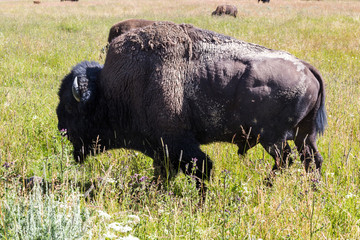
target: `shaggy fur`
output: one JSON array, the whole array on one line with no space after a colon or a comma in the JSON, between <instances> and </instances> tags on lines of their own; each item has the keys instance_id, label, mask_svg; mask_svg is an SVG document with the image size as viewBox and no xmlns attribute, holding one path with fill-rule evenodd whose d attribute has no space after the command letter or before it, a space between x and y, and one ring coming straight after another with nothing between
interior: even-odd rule
<instances>
[{"instance_id":1,"label":"shaggy fur","mask_svg":"<svg viewBox=\"0 0 360 240\"><path fill-rule=\"evenodd\" d=\"M216 15L220 16L223 15L223 14L232 16L236 18L238 12L237 8L233 5L221 5L217 6L216 10L212 12L212 15Z\"/></svg>"},{"instance_id":2,"label":"shaggy fur","mask_svg":"<svg viewBox=\"0 0 360 240\"><path fill-rule=\"evenodd\" d=\"M320 73L311 65L285 52L277 51L188 25L179 25L171 23L155 23L149 26L131 31L116 38L110 44L104 67L93 63L83 62L76 66L63 80L59 93L60 102L57 111L59 122L59 129L67 129L67 134L74 147L74 158L82 162L90 152L104 149L125 147L141 151L154 159L155 175L164 179L174 177L179 169L186 173L195 168L194 175L199 179L209 179L213 161L200 149L200 145L218 141L230 142L238 145L240 154L245 154L247 150L259 143L275 158L274 170L285 167L286 161L291 164L290 148L286 141L293 139L307 170L311 159L315 159L316 168L320 171L322 159L316 145L317 133L322 133L326 124L325 101L325 90ZM75 76L82 76L78 84L82 86L80 95L90 92L90 95L78 102L72 97L71 88ZM168 165L170 171L165 171Z\"/></svg>"},{"instance_id":3,"label":"shaggy fur","mask_svg":"<svg viewBox=\"0 0 360 240\"><path fill-rule=\"evenodd\" d=\"M142 19L129 19L117 23L113 25L110 29L108 39L108 43L109 43L115 38L133 29L138 28L144 27L154 23L155 21L146 20Z\"/></svg>"}]
</instances>

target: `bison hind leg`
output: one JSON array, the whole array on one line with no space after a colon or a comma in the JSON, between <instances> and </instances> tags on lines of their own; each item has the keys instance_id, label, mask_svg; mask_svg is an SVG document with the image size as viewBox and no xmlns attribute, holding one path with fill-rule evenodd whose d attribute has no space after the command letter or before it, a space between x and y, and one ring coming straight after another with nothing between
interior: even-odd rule
<instances>
[{"instance_id":1,"label":"bison hind leg","mask_svg":"<svg viewBox=\"0 0 360 240\"><path fill-rule=\"evenodd\" d=\"M321 170L323 159L321 155L318 150L316 143L316 133L312 133L314 134L307 135L303 134L299 134L294 141L298 151L300 155L300 158L304 165L306 171L309 172L311 168L310 166L312 161L314 161L316 170L321 174Z\"/></svg>"},{"instance_id":2,"label":"bison hind leg","mask_svg":"<svg viewBox=\"0 0 360 240\"><path fill-rule=\"evenodd\" d=\"M297 133L294 139L295 144L299 153L301 161L305 164L304 165L306 172L312 171L310 166L313 160L315 164L315 168L321 175L321 170L323 159L321 155L318 150L316 143L317 137L317 130L314 110L308 116L299 123L296 130Z\"/></svg>"}]
</instances>

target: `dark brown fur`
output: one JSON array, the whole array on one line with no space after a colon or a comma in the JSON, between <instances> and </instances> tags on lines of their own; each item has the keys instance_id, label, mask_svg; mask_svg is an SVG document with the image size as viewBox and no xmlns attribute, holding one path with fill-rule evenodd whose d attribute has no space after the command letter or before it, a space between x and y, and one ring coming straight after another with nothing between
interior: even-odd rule
<instances>
[{"instance_id":1,"label":"dark brown fur","mask_svg":"<svg viewBox=\"0 0 360 240\"><path fill-rule=\"evenodd\" d=\"M154 159L155 175L167 179L175 176L179 169L188 174L193 174L199 179L209 179L212 167L211 158L200 149L200 145L218 141L235 143L239 148L238 153L242 155L249 149L259 143L275 158L274 170L291 164L291 149L286 140L294 140L307 171L312 158L320 172L322 159L316 145L317 133L323 133L326 123L324 82L320 74L313 66L285 52L273 50L185 24L180 25L161 22L125 33L112 41L103 67L95 63L83 62L78 65L63 79L59 94L60 101L57 111L59 121L58 129L67 129L67 134L74 147L74 158L78 161L82 161L91 153L95 153L100 149L105 149L125 147L140 151ZM78 93L81 100L77 102L70 91L76 76L78 80Z\"/></svg>"},{"instance_id":2,"label":"dark brown fur","mask_svg":"<svg viewBox=\"0 0 360 240\"><path fill-rule=\"evenodd\" d=\"M236 18L238 12L237 8L233 5L219 5L213 13L212 11L212 15L216 15L220 16L226 14L224 15L229 15L234 17Z\"/></svg>"},{"instance_id":3,"label":"dark brown fur","mask_svg":"<svg viewBox=\"0 0 360 240\"><path fill-rule=\"evenodd\" d=\"M108 39L108 43L109 43L115 38L133 29L138 28L144 27L148 25L153 24L155 21L140 19L129 19L117 23L113 25L110 29Z\"/></svg>"}]
</instances>

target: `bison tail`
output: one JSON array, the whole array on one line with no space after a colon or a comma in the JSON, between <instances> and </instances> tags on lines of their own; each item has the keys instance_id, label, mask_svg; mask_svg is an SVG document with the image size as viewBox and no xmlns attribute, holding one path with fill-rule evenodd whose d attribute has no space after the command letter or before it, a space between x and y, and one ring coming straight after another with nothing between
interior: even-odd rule
<instances>
[{"instance_id":1,"label":"bison tail","mask_svg":"<svg viewBox=\"0 0 360 240\"><path fill-rule=\"evenodd\" d=\"M325 105L325 93L324 82L322 77L318 70L309 64L307 64L310 70L316 78L318 81L320 85L318 100L319 103L316 105L318 106L316 114L316 120L315 118L316 124L316 132L322 136L324 132L327 125L327 117Z\"/></svg>"},{"instance_id":2,"label":"bison tail","mask_svg":"<svg viewBox=\"0 0 360 240\"><path fill-rule=\"evenodd\" d=\"M324 81L319 71L314 67L310 64L304 61L301 62L311 71L314 76L318 81L320 86L317 103L315 109L315 119L316 131L319 135L323 135L324 132L327 125L327 117L325 105L325 94Z\"/></svg>"},{"instance_id":3,"label":"bison tail","mask_svg":"<svg viewBox=\"0 0 360 240\"><path fill-rule=\"evenodd\" d=\"M318 134L323 135L323 134L325 130L326 125L327 127L327 118L325 106L325 95L323 90L320 97L320 105L316 115L316 130Z\"/></svg>"}]
</instances>

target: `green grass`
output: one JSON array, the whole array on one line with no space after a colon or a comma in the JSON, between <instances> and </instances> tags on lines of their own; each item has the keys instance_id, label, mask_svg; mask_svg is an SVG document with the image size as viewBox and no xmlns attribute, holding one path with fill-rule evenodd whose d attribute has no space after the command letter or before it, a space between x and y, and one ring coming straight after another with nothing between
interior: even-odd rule
<instances>
[{"instance_id":1,"label":"green grass","mask_svg":"<svg viewBox=\"0 0 360 240\"><path fill-rule=\"evenodd\" d=\"M0 1L0 231L1 239L56 239L66 239L58 234L65 231L75 238L71 231L75 231L85 239L111 239L111 234L121 238L130 235L143 239L354 239L360 238L360 77L360 3L356 1L297 1L283 0L273 1L269 4L259 4L255 1L230 1L239 8L239 18L209 16L218 4L214 1L204 2L195 0L177 1L144 0L134 1L94 1L82 0L76 3L45 0L37 6L30 1ZM95 60L103 63L104 57L100 51L106 45L108 31L112 24L128 18L140 18L187 23L271 48L285 50L309 62L319 69L325 80L327 97L328 127L324 135L317 142L324 159L322 180L314 191L312 174L306 174L298 158L293 166L278 175L272 188L266 187L264 181L272 167L273 161L260 145L251 149L246 157L239 158L236 147L230 144L216 143L202 147L215 162L215 167L207 196L202 204L194 185L181 174L165 189L159 189L150 182L153 173L152 160L141 154L130 150L113 150L89 159L82 165L76 164L71 157L72 146L69 142L61 137L57 130L57 119L55 111L58 101L57 93L61 80L73 65L83 60ZM24 180L34 175L43 177L48 183L49 192L43 194L28 190L24 187ZM110 227L113 222L125 226L130 219L129 215L140 216L140 223L129 223L131 231L123 232ZM74 223L72 230L68 221L59 221L70 213ZM102 216L100 210L109 214L108 218ZM53 229L53 235L48 235L48 229ZM92 184L96 187L87 194Z\"/></svg>"}]
</instances>

